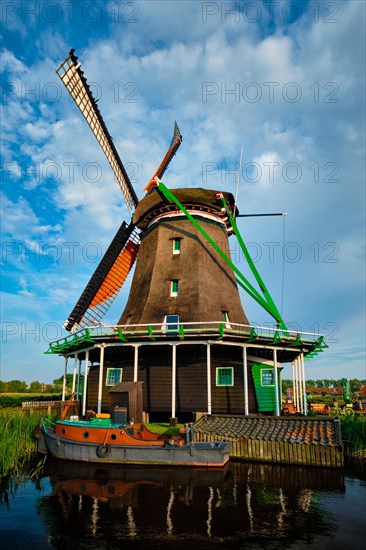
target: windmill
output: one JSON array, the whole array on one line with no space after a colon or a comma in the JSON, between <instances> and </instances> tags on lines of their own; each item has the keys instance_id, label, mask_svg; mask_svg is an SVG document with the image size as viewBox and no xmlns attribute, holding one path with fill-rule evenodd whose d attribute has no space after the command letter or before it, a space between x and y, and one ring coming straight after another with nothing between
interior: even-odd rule
<instances>
[{"instance_id":1,"label":"windmill","mask_svg":"<svg viewBox=\"0 0 366 550\"><path fill-rule=\"evenodd\" d=\"M239 215L232 193L193 187L170 190L160 181L183 140L176 122L171 142L163 159L145 188L146 195L139 200L110 135L74 51L70 50L69 55L56 71L80 110L100 145L113 171L132 219L130 223L123 222L65 323L64 328L75 336L51 347L51 351L99 362L99 367L89 372L88 400L93 401L93 379L99 413L109 385L123 381L144 381L144 410L177 413L193 411L237 412L243 409L243 391L246 413L258 411L258 396L253 375L253 358L273 366L273 347L268 347L268 341L256 343L260 336L249 323L242 306L238 289L238 284L275 318L279 332L272 333L269 342L278 345L284 335L289 337L285 324L251 259L237 228L235 217ZM136 266L126 306L116 325L103 332L103 319L136 261ZM242 274L231 260L228 238L233 231L237 235L240 246L259 286L259 291ZM296 348L278 348L283 360L290 360L303 351L301 338L297 335ZM109 367L104 383L104 354L106 350ZM251 344L252 363L247 356L247 342ZM271 378L277 371L275 356ZM179 346L179 369L177 369L177 350ZM88 337L79 337L84 328Z\"/></svg>"}]
</instances>

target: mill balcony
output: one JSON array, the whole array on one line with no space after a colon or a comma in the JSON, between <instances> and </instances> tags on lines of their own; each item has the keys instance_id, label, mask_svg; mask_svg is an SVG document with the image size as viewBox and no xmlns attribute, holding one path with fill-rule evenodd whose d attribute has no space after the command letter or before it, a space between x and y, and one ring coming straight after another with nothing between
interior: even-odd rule
<instances>
[{"instance_id":1,"label":"mill balcony","mask_svg":"<svg viewBox=\"0 0 366 550\"><path fill-rule=\"evenodd\" d=\"M213 343L211 344L241 345L250 347L252 352L259 357L265 358L271 350L277 349L279 360L283 362L291 361L299 352L304 354L306 359L310 359L328 347L324 340L324 336L313 332L301 332L285 331L269 327L237 324L229 322L174 322L162 323L118 325L96 325L83 328L64 338L50 343L47 354L56 354L65 356L78 354L102 345L108 346L145 345L200 344Z\"/></svg>"}]
</instances>

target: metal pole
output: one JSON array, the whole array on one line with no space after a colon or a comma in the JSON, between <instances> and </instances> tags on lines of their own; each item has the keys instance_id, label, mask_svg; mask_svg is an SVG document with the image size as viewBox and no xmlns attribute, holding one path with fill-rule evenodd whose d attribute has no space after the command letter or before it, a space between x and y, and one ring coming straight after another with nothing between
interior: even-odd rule
<instances>
[{"instance_id":1,"label":"metal pole","mask_svg":"<svg viewBox=\"0 0 366 550\"><path fill-rule=\"evenodd\" d=\"M99 375L98 394L97 413L101 413L102 405L102 400L103 380L104 359L104 345L102 345L100 349L100 362Z\"/></svg>"},{"instance_id":2,"label":"metal pole","mask_svg":"<svg viewBox=\"0 0 366 550\"><path fill-rule=\"evenodd\" d=\"M306 389L305 370L304 358L304 354L302 352L301 354L301 364L302 368L303 386L303 399L304 397L303 404L304 402L303 409L304 415L307 415L308 410L307 409Z\"/></svg>"},{"instance_id":3,"label":"metal pole","mask_svg":"<svg viewBox=\"0 0 366 550\"><path fill-rule=\"evenodd\" d=\"M279 405L278 378L277 365L277 351L275 348L273 351L274 368L274 372L275 392L275 402L276 416L279 416L280 412Z\"/></svg>"},{"instance_id":4,"label":"metal pole","mask_svg":"<svg viewBox=\"0 0 366 550\"><path fill-rule=\"evenodd\" d=\"M84 382L83 397L82 412L82 416L85 416L86 412L86 408L87 390L87 384L89 365L89 351L90 350L86 351L85 362L85 367Z\"/></svg>"},{"instance_id":5,"label":"metal pole","mask_svg":"<svg viewBox=\"0 0 366 550\"><path fill-rule=\"evenodd\" d=\"M65 401L66 393L66 381L67 369L68 357L65 357L64 372L63 384L62 397L62 401Z\"/></svg>"},{"instance_id":6,"label":"metal pole","mask_svg":"<svg viewBox=\"0 0 366 550\"><path fill-rule=\"evenodd\" d=\"M76 354L75 353L74 360L73 378L72 383L72 394L76 393L75 392L76 383L77 365L77 361L78 355Z\"/></svg>"},{"instance_id":7,"label":"metal pole","mask_svg":"<svg viewBox=\"0 0 366 550\"><path fill-rule=\"evenodd\" d=\"M133 381L136 382L138 381L138 351L139 346L135 344L134 349L134 374Z\"/></svg>"},{"instance_id":8,"label":"metal pole","mask_svg":"<svg viewBox=\"0 0 366 550\"><path fill-rule=\"evenodd\" d=\"M249 408L248 389L248 380L247 359L247 350L246 346L243 346L243 371L244 393L244 414L247 415L249 414Z\"/></svg>"},{"instance_id":9,"label":"metal pole","mask_svg":"<svg viewBox=\"0 0 366 550\"><path fill-rule=\"evenodd\" d=\"M207 344L207 410L208 414L212 414L212 405L211 386L211 353L210 344Z\"/></svg>"},{"instance_id":10,"label":"metal pole","mask_svg":"<svg viewBox=\"0 0 366 550\"><path fill-rule=\"evenodd\" d=\"M176 344L173 344L172 347L172 412L171 414L172 418L175 418L176 412Z\"/></svg>"}]
</instances>

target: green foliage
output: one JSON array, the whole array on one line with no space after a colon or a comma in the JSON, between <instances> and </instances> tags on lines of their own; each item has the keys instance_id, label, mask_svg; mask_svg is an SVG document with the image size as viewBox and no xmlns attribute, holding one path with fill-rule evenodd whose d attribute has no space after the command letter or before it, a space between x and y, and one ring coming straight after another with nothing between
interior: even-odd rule
<instances>
[{"instance_id":1,"label":"green foliage","mask_svg":"<svg viewBox=\"0 0 366 550\"><path fill-rule=\"evenodd\" d=\"M41 392L42 390L42 384L38 381L32 381L30 385L30 390L32 393Z\"/></svg>"},{"instance_id":2,"label":"green foliage","mask_svg":"<svg viewBox=\"0 0 366 550\"><path fill-rule=\"evenodd\" d=\"M36 414L25 414L18 410L0 410L0 478L12 472L16 475L22 468L25 461L29 459L30 453L36 449L36 445L35 441L32 437L32 433L34 429L40 421L40 415Z\"/></svg>"},{"instance_id":3,"label":"green foliage","mask_svg":"<svg viewBox=\"0 0 366 550\"><path fill-rule=\"evenodd\" d=\"M340 416L342 435L344 445L345 455L351 458L362 460L366 459L366 416L355 415L353 416Z\"/></svg>"},{"instance_id":4,"label":"green foliage","mask_svg":"<svg viewBox=\"0 0 366 550\"><path fill-rule=\"evenodd\" d=\"M145 424L146 428L152 432L154 433L168 435L181 435L179 431L183 426L183 424L176 424L178 425L173 427L166 423L147 423L149 424Z\"/></svg>"},{"instance_id":5,"label":"green foliage","mask_svg":"<svg viewBox=\"0 0 366 550\"><path fill-rule=\"evenodd\" d=\"M28 395L24 394L16 395L4 395L3 393L0 397L0 408L11 407L20 407L23 401L42 401L57 400L61 400L62 396L61 394L57 395L51 395L53 396L43 394L37 395Z\"/></svg>"},{"instance_id":6,"label":"green foliage","mask_svg":"<svg viewBox=\"0 0 366 550\"><path fill-rule=\"evenodd\" d=\"M7 392L12 393L21 393L26 391L27 389L27 385L24 381L16 380L12 380L6 383L7 387Z\"/></svg>"}]
</instances>

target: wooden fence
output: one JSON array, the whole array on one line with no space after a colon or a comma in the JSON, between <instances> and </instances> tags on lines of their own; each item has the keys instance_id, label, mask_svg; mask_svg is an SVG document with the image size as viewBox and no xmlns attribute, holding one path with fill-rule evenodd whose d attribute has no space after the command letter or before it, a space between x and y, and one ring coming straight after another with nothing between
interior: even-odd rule
<instances>
[{"instance_id":1,"label":"wooden fence","mask_svg":"<svg viewBox=\"0 0 366 550\"><path fill-rule=\"evenodd\" d=\"M219 441L224 439L231 443L231 450L230 457L236 459L246 460L250 461L312 466L317 466L337 468L343 467L344 463L343 447L324 445L313 445L283 442L263 440L247 439L232 437L226 437L200 433L196 439L202 441Z\"/></svg>"},{"instance_id":2,"label":"wooden fence","mask_svg":"<svg viewBox=\"0 0 366 550\"><path fill-rule=\"evenodd\" d=\"M57 414L57 416L61 416L61 414L65 407L68 403L68 401L29 401L22 403L22 411L26 413L32 413L35 411L42 413L40 414L50 415ZM69 417L72 415L79 415L80 401L73 401L68 412L67 417Z\"/></svg>"}]
</instances>

